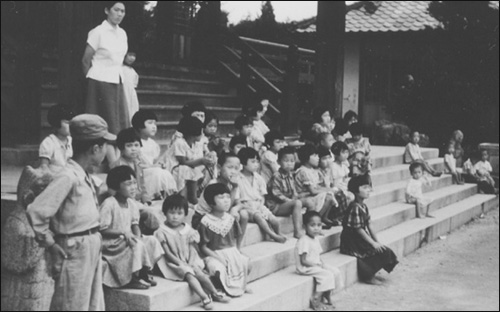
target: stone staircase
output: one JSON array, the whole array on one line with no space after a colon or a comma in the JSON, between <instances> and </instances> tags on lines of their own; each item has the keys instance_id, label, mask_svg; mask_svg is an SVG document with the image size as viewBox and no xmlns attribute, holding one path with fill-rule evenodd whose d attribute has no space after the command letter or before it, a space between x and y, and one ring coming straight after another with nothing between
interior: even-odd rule
<instances>
[{"instance_id":1,"label":"stone staircase","mask_svg":"<svg viewBox=\"0 0 500 312\"><path fill-rule=\"evenodd\" d=\"M476 184L452 185L451 176L445 175L438 178L431 178L431 186L425 189L426 195L433 199L430 210L435 218L415 219L415 209L413 205L404 203L404 191L410 175L407 165L402 164L403 147L394 147L374 146L372 152L374 162L373 179L374 190L367 202L371 212L373 229L378 233L379 240L393 249L400 259L417 249L424 244L466 223L476 216L498 206L498 196L477 194ZM291 218L280 217L282 229L290 239L284 244L265 241L264 236L255 224L249 224L242 247L242 252L251 258L250 287L255 293L232 299L230 304L215 304L215 310L233 311L238 310L301 310L307 308L313 289L313 278L296 275L293 254L296 240L291 237L292 229ZM187 310L201 310L198 297L191 291L186 283L170 281L157 277L158 286L145 290L105 289L106 306L108 310ZM346 287L358 281L356 258L340 254L338 250L342 227L336 227L324 232L321 241L324 252L323 261L340 269ZM434 168L443 169L443 160L438 157L438 149L423 149L423 154ZM397 267L393 274L398 274Z\"/></svg>"}]
</instances>

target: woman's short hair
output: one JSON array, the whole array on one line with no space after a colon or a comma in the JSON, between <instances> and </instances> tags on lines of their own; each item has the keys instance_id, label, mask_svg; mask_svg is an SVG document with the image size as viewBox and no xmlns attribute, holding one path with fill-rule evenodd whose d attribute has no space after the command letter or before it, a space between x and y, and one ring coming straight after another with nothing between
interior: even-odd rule
<instances>
[{"instance_id":1,"label":"woman's short hair","mask_svg":"<svg viewBox=\"0 0 500 312\"><path fill-rule=\"evenodd\" d=\"M133 128L137 130L138 131L145 128L145 122L148 120L153 120L158 121L157 115L152 111L148 110L141 109L135 113L131 120Z\"/></svg>"},{"instance_id":2,"label":"woman's short hair","mask_svg":"<svg viewBox=\"0 0 500 312\"><path fill-rule=\"evenodd\" d=\"M142 142L140 137L136 130L133 128L126 128L128 129L121 130L117 136L116 143L117 147L121 150L123 150L125 146L126 143L139 142L139 143L142 148Z\"/></svg>"},{"instance_id":3,"label":"woman's short hair","mask_svg":"<svg viewBox=\"0 0 500 312\"><path fill-rule=\"evenodd\" d=\"M108 188L116 191L120 189L120 185L122 182L131 180L132 177L136 179L136 174L133 169L128 166L123 165L114 168L110 170L107 176L106 181Z\"/></svg>"},{"instance_id":4,"label":"woman's short hair","mask_svg":"<svg viewBox=\"0 0 500 312\"><path fill-rule=\"evenodd\" d=\"M346 112L344 116L343 120L348 124L351 119L354 118L358 119L358 114L351 110L350 110Z\"/></svg>"}]
</instances>

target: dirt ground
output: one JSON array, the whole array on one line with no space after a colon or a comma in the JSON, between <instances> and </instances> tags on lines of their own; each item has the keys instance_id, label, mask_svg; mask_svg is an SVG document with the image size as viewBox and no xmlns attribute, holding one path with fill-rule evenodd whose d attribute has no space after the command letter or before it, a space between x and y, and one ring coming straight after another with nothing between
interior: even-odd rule
<instances>
[{"instance_id":1,"label":"dirt ground","mask_svg":"<svg viewBox=\"0 0 500 312\"><path fill-rule=\"evenodd\" d=\"M392 274L388 275L385 271L377 275L384 280L383 285L377 286L358 283L333 296L334 303L337 311L366 310L432 310L436 311L455 310L499 311L499 211L498 207L486 215L456 230L443 239L435 241L404 258Z\"/></svg>"}]
</instances>

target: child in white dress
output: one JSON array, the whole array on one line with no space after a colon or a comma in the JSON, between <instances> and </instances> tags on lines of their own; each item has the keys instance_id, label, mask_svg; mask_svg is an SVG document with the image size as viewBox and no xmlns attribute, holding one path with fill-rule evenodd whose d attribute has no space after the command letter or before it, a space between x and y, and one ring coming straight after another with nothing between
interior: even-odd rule
<instances>
[{"instance_id":1,"label":"child in white dress","mask_svg":"<svg viewBox=\"0 0 500 312\"><path fill-rule=\"evenodd\" d=\"M426 176L423 175L423 167L421 163L415 162L410 165L410 170L412 177L409 182L407 186L405 195L406 197L406 201L411 204L415 204L416 208L416 218L434 217L429 214L429 209L431 201L429 198L423 196L423 191L422 189L424 185L430 185L430 183ZM423 209L426 207L425 214Z\"/></svg>"},{"instance_id":2,"label":"child in white dress","mask_svg":"<svg viewBox=\"0 0 500 312\"><path fill-rule=\"evenodd\" d=\"M138 85L139 81L139 76L132 66L132 65L136 60L136 53L128 51L125 56L124 61L122 66L123 88L125 96L125 100L127 104L129 112L129 116L133 116L139 109L139 104L136 89Z\"/></svg>"}]
</instances>

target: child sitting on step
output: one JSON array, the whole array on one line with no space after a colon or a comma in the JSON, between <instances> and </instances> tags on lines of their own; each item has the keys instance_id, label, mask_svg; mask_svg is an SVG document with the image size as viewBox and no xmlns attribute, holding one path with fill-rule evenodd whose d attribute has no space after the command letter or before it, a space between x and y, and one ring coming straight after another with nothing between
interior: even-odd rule
<instances>
[{"instance_id":1,"label":"child sitting on step","mask_svg":"<svg viewBox=\"0 0 500 312\"><path fill-rule=\"evenodd\" d=\"M246 147L249 147L259 151L260 147L262 143L255 141L251 134L252 134L253 126L253 119L247 115L239 115L235 120L234 125L237 131L236 136L241 135L245 137L246 139Z\"/></svg>"},{"instance_id":2,"label":"child sitting on step","mask_svg":"<svg viewBox=\"0 0 500 312\"><path fill-rule=\"evenodd\" d=\"M298 274L308 276L313 276L315 283L313 295L310 301L310 307L316 311L324 310L328 307L323 306L324 303L334 309L331 299L332 291L342 283L339 269L327 265L322 261L320 256L322 252L321 245L318 236L321 235L322 226L321 217L317 211L307 211L303 217L303 222L306 234L297 241L294 252L295 256L296 270Z\"/></svg>"},{"instance_id":3,"label":"child sitting on step","mask_svg":"<svg viewBox=\"0 0 500 312\"><path fill-rule=\"evenodd\" d=\"M205 117L204 129L204 133L208 140L208 144L207 147L208 151L213 151L218 155L226 149L224 140L217 134L217 130L219 125L219 120L217 116L211 111L207 111Z\"/></svg>"},{"instance_id":4,"label":"child sitting on step","mask_svg":"<svg viewBox=\"0 0 500 312\"><path fill-rule=\"evenodd\" d=\"M480 192L486 194L494 194L498 192L495 188L495 182L491 175L493 170L491 165L489 161L489 155L488 151L484 149L485 150L481 150L481 158L474 166L475 175L478 183Z\"/></svg>"},{"instance_id":5,"label":"child sitting on step","mask_svg":"<svg viewBox=\"0 0 500 312\"><path fill-rule=\"evenodd\" d=\"M301 231L301 220L303 203L299 198L295 187L295 183L293 174L295 166L295 150L291 147L285 147L279 151L277 159L279 166L278 172L274 173L268 185L268 194L266 197L266 204L275 216L292 216L294 231L294 237L299 238L302 236Z\"/></svg>"},{"instance_id":6,"label":"child sitting on step","mask_svg":"<svg viewBox=\"0 0 500 312\"><path fill-rule=\"evenodd\" d=\"M429 198L424 197L422 189L424 184L430 185L430 183L426 176L423 175L423 167L421 163L416 162L411 164L409 169L412 177L408 183L406 190L405 196L407 202L411 204L415 204L416 208L416 217L418 218L433 217L429 213L429 209L431 201ZM427 208L424 215L423 210L426 206Z\"/></svg>"},{"instance_id":7,"label":"child sitting on step","mask_svg":"<svg viewBox=\"0 0 500 312\"><path fill-rule=\"evenodd\" d=\"M312 130L318 134L323 133L331 133L335 126L335 121L332 119L330 111L326 106L322 106L314 109L313 114L313 119L314 123L312 127Z\"/></svg>"},{"instance_id":8,"label":"child sitting on step","mask_svg":"<svg viewBox=\"0 0 500 312\"><path fill-rule=\"evenodd\" d=\"M198 183L204 177L203 170L206 167L213 167L215 164L213 157L205 157L197 145L202 136L203 123L196 117L189 116L181 119L177 129L184 137L178 137L166 153L166 169L171 170L176 181L179 192L192 204L197 204Z\"/></svg>"},{"instance_id":9,"label":"child sitting on step","mask_svg":"<svg viewBox=\"0 0 500 312\"><path fill-rule=\"evenodd\" d=\"M409 164L414 163L412 162L417 162L422 164L422 168L433 176L437 177L441 176L442 172L434 170L424 159L419 146L420 136L419 131L413 131L411 134L410 141L405 148L404 159L404 163Z\"/></svg>"},{"instance_id":10,"label":"child sitting on step","mask_svg":"<svg viewBox=\"0 0 500 312\"><path fill-rule=\"evenodd\" d=\"M66 106L58 104L50 107L48 111L47 119L53 130L53 133L46 137L41 143L39 149L40 167L48 167L49 164L63 167L67 164L67 160L73 156L72 141L69 126L70 121L73 117L73 114Z\"/></svg>"},{"instance_id":11,"label":"child sitting on step","mask_svg":"<svg viewBox=\"0 0 500 312\"><path fill-rule=\"evenodd\" d=\"M390 273L398 263L397 257L391 249L379 242L370 224L371 218L368 208L364 201L369 198L372 187L366 176L352 177L348 184L348 190L355 195L355 200L350 204L343 221L343 230L341 234L340 251L343 254L350 255L358 258L358 274L361 281L370 284L381 284L375 279L375 275L381 268Z\"/></svg>"},{"instance_id":12,"label":"child sitting on step","mask_svg":"<svg viewBox=\"0 0 500 312\"><path fill-rule=\"evenodd\" d=\"M184 221L188 214L188 203L186 199L177 193L166 198L162 206L162 212L166 216L166 220L154 234L163 248L165 256L160 259L157 264L161 272L166 279L177 281L186 281L194 292L201 298L203 308L207 310L213 309L212 300L219 302L229 302L223 293L218 292L211 281L209 276L203 271L204 267L204 263L198 253L197 243L200 243L200 234Z\"/></svg>"},{"instance_id":13,"label":"child sitting on step","mask_svg":"<svg viewBox=\"0 0 500 312\"><path fill-rule=\"evenodd\" d=\"M347 143L349 150L350 155L361 152L362 156L360 163L362 166L364 172L369 175L371 171L372 165L372 161L370 155L371 149L371 145L368 138L363 137L363 126L359 123L354 123L349 126L349 130L353 138L347 140Z\"/></svg>"},{"instance_id":14,"label":"child sitting on step","mask_svg":"<svg viewBox=\"0 0 500 312\"><path fill-rule=\"evenodd\" d=\"M260 103L256 103L248 109L248 116L253 119L253 125L251 133L251 137L254 142L258 145L259 149L265 144L265 136L270 130L268 126L262 121L262 117L264 116L265 112L263 105Z\"/></svg>"},{"instance_id":15,"label":"child sitting on step","mask_svg":"<svg viewBox=\"0 0 500 312\"><path fill-rule=\"evenodd\" d=\"M233 216L227 213L231 206L231 197L229 189L225 185L218 183L207 186L204 192L204 199L212 208L211 212L203 217L198 230L200 234L200 248L204 258L206 269L210 276L219 280L228 296L237 297L242 296L247 290L248 275L249 269L249 259L241 253L237 247L239 241L242 237L241 229L239 224Z\"/></svg>"},{"instance_id":16,"label":"child sitting on step","mask_svg":"<svg viewBox=\"0 0 500 312\"><path fill-rule=\"evenodd\" d=\"M133 127L137 132L141 138L141 145L139 157L140 161L139 165L143 169L146 192L152 197L161 199L178 191L174 178L171 173L165 169L165 164L160 159L160 145L153 139L157 132L157 117L154 112L145 110L140 110L132 117L132 123Z\"/></svg>"},{"instance_id":17,"label":"child sitting on step","mask_svg":"<svg viewBox=\"0 0 500 312\"><path fill-rule=\"evenodd\" d=\"M283 136L280 132L276 130L272 130L265 135L265 143L268 149L263 153L261 157L260 174L264 179L267 185L274 174L278 172L279 166L277 157L280 150L285 147L286 143Z\"/></svg>"},{"instance_id":18,"label":"child sitting on step","mask_svg":"<svg viewBox=\"0 0 500 312\"><path fill-rule=\"evenodd\" d=\"M106 181L109 188L115 191L115 195L107 198L100 207L100 230L103 237L102 257L105 264L103 268L103 285L113 288L125 287L139 289L146 289L150 286L155 286L156 282L149 276L148 272L161 257L163 253L161 246L154 236L142 236L139 228L140 210L141 205L134 200L137 187L135 172L128 166L119 166L110 170Z\"/></svg>"},{"instance_id":19,"label":"child sitting on step","mask_svg":"<svg viewBox=\"0 0 500 312\"><path fill-rule=\"evenodd\" d=\"M447 170L446 171L452 175L452 179L455 184L463 185L464 183L461 173L457 170L456 164L456 160L454 156L455 149L453 144L449 144L447 152L444 156L444 160L445 166Z\"/></svg>"},{"instance_id":20,"label":"child sitting on step","mask_svg":"<svg viewBox=\"0 0 500 312\"><path fill-rule=\"evenodd\" d=\"M335 224L328 217L330 210L338 204L334 197L333 190L320 186L321 178L319 170L317 169L319 165L319 159L317 149L312 145L307 144L301 147L298 151L298 157L301 163L301 167L296 172L295 178L296 188L299 196L303 201L304 206L309 210L314 210L319 212L322 217L322 221L327 229Z\"/></svg>"},{"instance_id":21,"label":"child sitting on step","mask_svg":"<svg viewBox=\"0 0 500 312\"><path fill-rule=\"evenodd\" d=\"M238 157L243 167L238 181L238 185L240 189L242 208L248 212L249 222L257 223L260 228L275 241L283 244L287 239L280 233L280 225L278 220L265 205L265 201L264 196L267 195L267 184L257 171L260 163L260 158L257 151L251 148L244 148L239 152Z\"/></svg>"}]
</instances>

